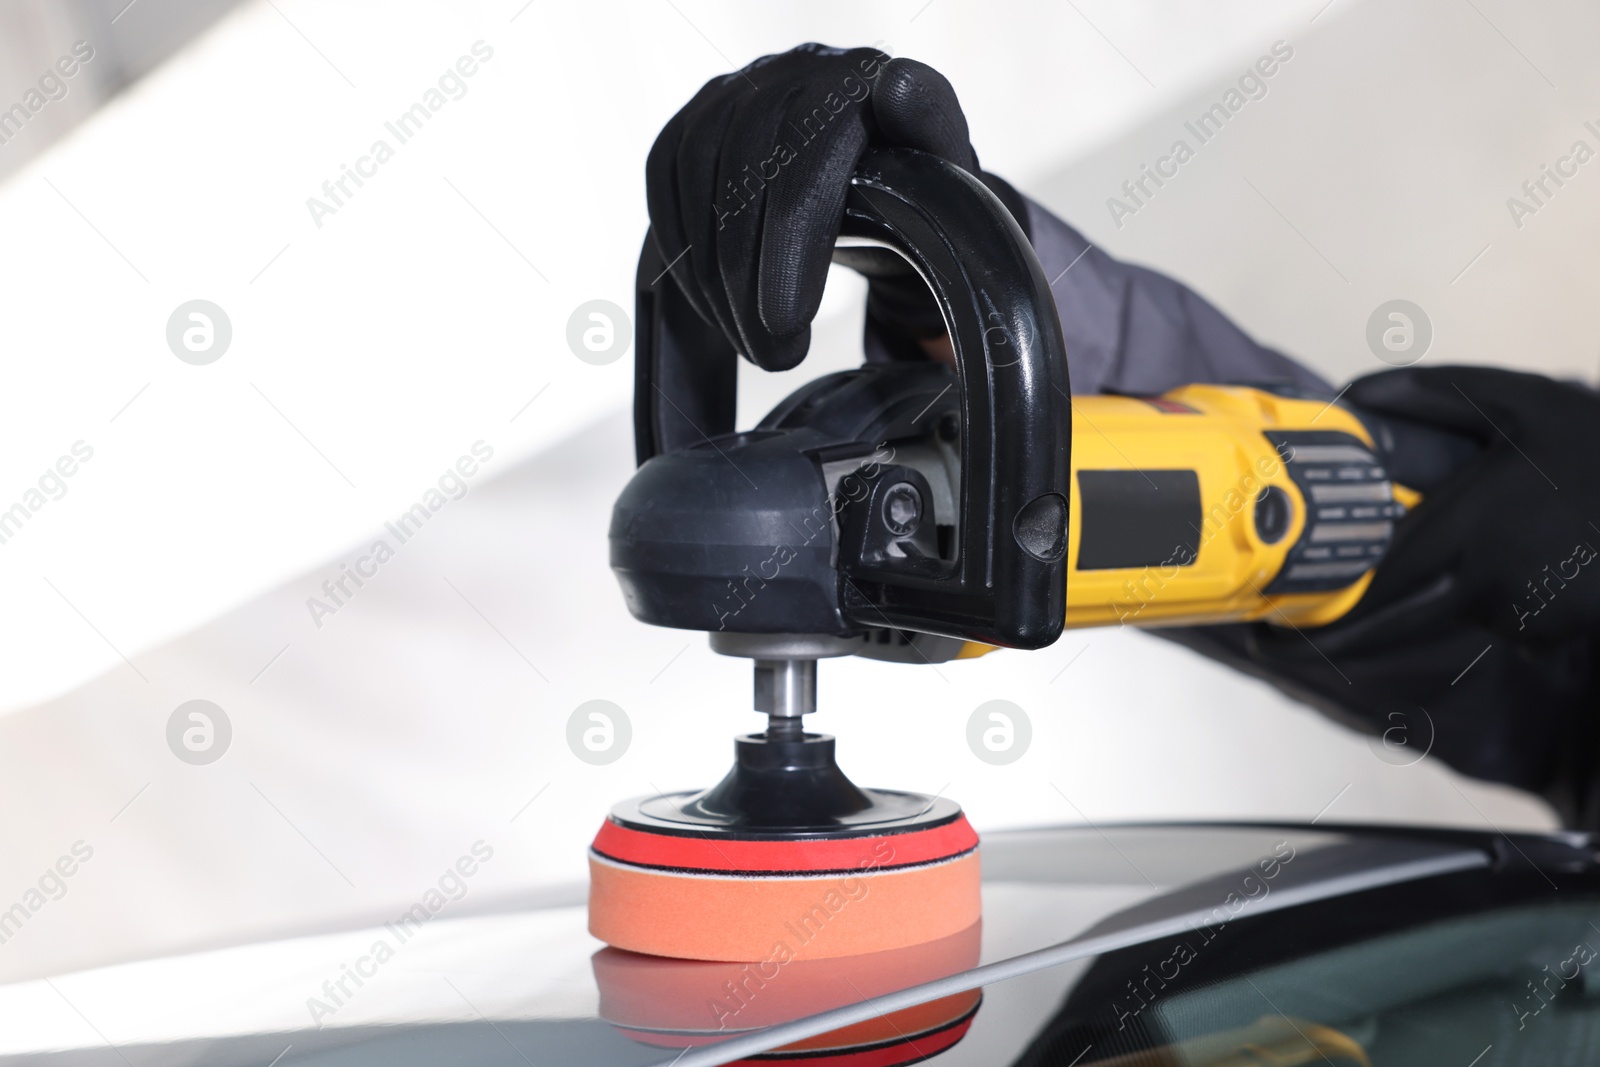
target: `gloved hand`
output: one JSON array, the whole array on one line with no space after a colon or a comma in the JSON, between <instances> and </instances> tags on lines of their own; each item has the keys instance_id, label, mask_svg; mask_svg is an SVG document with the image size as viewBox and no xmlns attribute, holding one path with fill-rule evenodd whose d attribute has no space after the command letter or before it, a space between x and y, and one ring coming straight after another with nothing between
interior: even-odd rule
<instances>
[{"instance_id":1,"label":"gloved hand","mask_svg":"<svg viewBox=\"0 0 1600 1067\"><path fill-rule=\"evenodd\" d=\"M671 275L703 319L719 327L741 354L765 370L786 370L803 360L825 283L832 247L840 231L848 180L868 147L909 147L935 154L981 177L1026 228L1025 202L1003 182L979 172L966 121L950 83L928 65L865 48L842 50L808 43L786 53L763 57L740 71L710 80L665 126L651 150L646 167L648 207L657 248ZM936 304L914 271L870 280L869 312L879 324L914 338L937 336L944 331Z\"/></svg>"},{"instance_id":2,"label":"gloved hand","mask_svg":"<svg viewBox=\"0 0 1600 1067\"><path fill-rule=\"evenodd\" d=\"M1390 370L1356 380L1344 396L1362 412L1470 438L1478 447L1441 479L1401 444L1389 467L1396 480L1424 491L1424 500L1400 525L1367 593L1352 612L1330 625L1302 631L1261 623L1164 631L1170 638L1278 686L1294 697L1381 738L1387 756L1411 763L1428 754L1471 776L1542 793L1569 827L1600 828L1600 540L1600 394L1536 375L1486 368L1438 367Z\"/></svg>"},{"instance_id":3,"label":"gloved hand","mask_svg":"<svg viewBox=\"0 0 1600 1067\"><path fill-rule=\"evenodd\" d=\"M1483 367L1434 367L1390 370L1356 380L1345 395L1356 409L1469 437L1482 446L1476 456L1436 487L1426 487L1424 503L1401 523L1361 607L1359 617L1372 618L1410 602L1411 626L1446 617L1466 618L1513 643L1545 645L1600 631L1600 393L1537 375ZM1393 474L1407 482L1403 449Z\"/></svg>"}]
</instances>

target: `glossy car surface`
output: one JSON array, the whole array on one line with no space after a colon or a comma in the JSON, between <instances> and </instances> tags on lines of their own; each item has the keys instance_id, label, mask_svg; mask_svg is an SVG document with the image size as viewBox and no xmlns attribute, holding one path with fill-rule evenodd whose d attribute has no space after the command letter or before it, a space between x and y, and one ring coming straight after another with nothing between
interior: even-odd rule
<instances>
[{"instance_id":1,"label":"glossy car surface","mask_svg":"<svg viewBox=\"0 0 1600 1067\"><path fill-rule=\"evenodd\" d=\"M826 916L793 927L793 943L753 966L670 961L607 950L586 934L581 886L518 910L328 934L135 963L0 987L0 1062L75 1065L213 1064L218 1065L514 1064L689 1065L765 1060L878 1067L930 1058L941 1064L1433 1064L1588 1063L1599 1057L1600 883L1593 843L1584 837L1272 825L1161 825L1020 831L984 837L985 915L980 928L915 949L840 960L807 959L805 943L826 935Z\"/></svg>"}]
</instances>

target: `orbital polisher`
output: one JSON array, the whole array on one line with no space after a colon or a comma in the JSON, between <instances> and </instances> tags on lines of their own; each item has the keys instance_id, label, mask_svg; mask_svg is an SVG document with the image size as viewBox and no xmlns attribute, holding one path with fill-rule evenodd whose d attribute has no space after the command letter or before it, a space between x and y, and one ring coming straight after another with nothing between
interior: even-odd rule
<instances>
[{"instance_id":1,"label":"orbital polisher","mask_svg":"<svg viewBox=\"0 0 1600 1067\"><path fill-rule=\"evenodd\" d=\"M1327 401L1274 387L1192 385L1157 397L1070 395L1067 358L1051 290L1028 240L1001 202L978 180L954 164L908 149L869 150L852 180L834 260L871 278L916 271L942 309L954 361L874 363L806 383L749 431L735 432L736 350L691 308L648 234L638 266L634 419L638 469L613 508L609 556L632 615L649 624L709 632L714 651L754 661L754 708L768 717L765 731L736 738L734 767L712 789L627 800L612 811L591 846L590 932L612 947L683 959L761 962L780 950L822 959L888 950L954 935L980 920L978 837L953 800L854 785L836 765L834 737L805 731L802 717L816 709L818 661L848 654L912 665L1050 645L1067 625L1191 625L1264 619L1307 628L1337 619L1359 600L1414 494L1391 481L1369 420Z\"/></svg>"}]
</instances>

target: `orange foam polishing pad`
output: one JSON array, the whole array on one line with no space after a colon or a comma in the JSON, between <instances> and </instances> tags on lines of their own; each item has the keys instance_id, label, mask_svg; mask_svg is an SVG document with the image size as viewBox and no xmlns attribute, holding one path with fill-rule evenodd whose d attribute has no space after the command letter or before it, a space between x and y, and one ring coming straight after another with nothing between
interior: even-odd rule
<instances>
[{"instance_id":1,"label":"orange foam polishing pad","mask_svg":"<svg viewBox=\"0 0 1600 1067\"><path fill-rule=\"evenodd\" d=\"M981 917L978 837L958 810L899 832L862 832L839 835L752 836L670 833L623 825L614 814L602 827L590 851L589 930L614 948L683 959L750 962L859 955L931 941L965 930Z\"/></svg>"},{"instance_id":2,"label":"orange foam polishing pad","mask_svg":"<svg viewBox=\"0 0 1600 1067\"><path fill-rule=\"evenodd\" d=\"M953 1046L965 1036L982 1001L981 990L970 990L896 1011L773 1049L770 1053L733 1061L737 1065L788 1059L803 1059L807 1067L895 1067L923 1061ZM618 1031L641 1044L664 1049L699 1048L733 1036L735 1032L690 1033L634 1030L620 1025Z\"/></svg>"},{"instance_id":3,"label":"orange foam polishing pad","mask_svg":"<svg viewBox=\"0 0 1600 1067\"><path fill-rule=\"evenodd\" d=\"M602 1018L646 1043L720 1038L809 1016L969 970L980 962L981 924L976 923L954 935L898 949L846 957L738 962L669 959L605 947L591 957ZM913 1012L910 1033L948 1023L954 1016L930 1019Z\"/></svg>"},{"instance_id":4,"label":"orange foam polishing pad","mask_svg":"<svg viewBox=\"0 0 1600 1067\"><path fill-rule=\"evenodd\" d=\"M970 990L883 1015L815 1037L792 1043L774 1051L780 1059L785 1052L804 1060L808 1067L896 1067L925 1060L959 1042L969 1028L982 1000L981 990Z\"/></svg>"}]
</instances>

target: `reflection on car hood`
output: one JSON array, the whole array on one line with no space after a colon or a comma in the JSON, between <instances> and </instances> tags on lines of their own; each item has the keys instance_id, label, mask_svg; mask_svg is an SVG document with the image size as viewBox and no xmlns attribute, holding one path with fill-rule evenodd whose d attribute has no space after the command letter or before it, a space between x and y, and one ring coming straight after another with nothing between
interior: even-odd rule
<instances>
[{"instance_id":1,"label":"reflection on car hood","mask_svg":"<svg viewBox=\"0 0 1600 1067\"><path fill-rule=\"evenodd\" d=\"M984 839L984 918L980 929L891 959L889 953L830 967L804 959L803 946L751 976L748 968L657 960L606 950L587 934L582 906L559 906L430 922L412 931L389 925L128 964L0 987L0 1061L23 1055L58 1064L185 1061L260 1067L292 1048L291 1063L501 1062L706 1065L726 1063L786 1046L823 1047L840 1028L868 1045L893 1032L939 1034L952 1044L972 1021L980 987L1032 972L1066 972L1063 966L1127 946L1360 891L1488 865L1492 857L1479 843L1437 835L1251 826L1144 826L1041 830L988 834Z\"/></svg>"}]
</instances>

